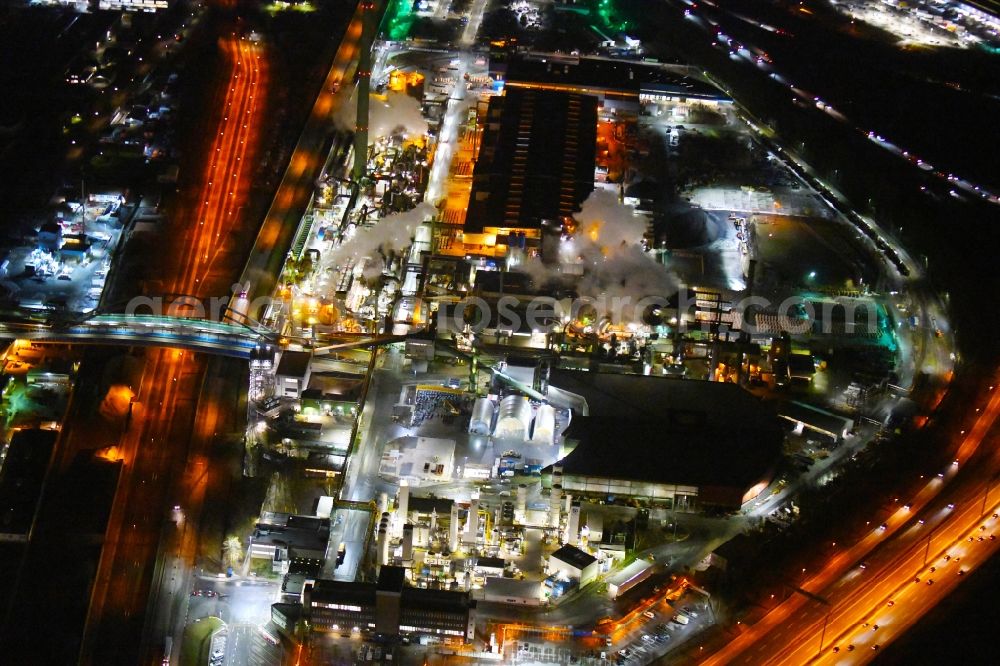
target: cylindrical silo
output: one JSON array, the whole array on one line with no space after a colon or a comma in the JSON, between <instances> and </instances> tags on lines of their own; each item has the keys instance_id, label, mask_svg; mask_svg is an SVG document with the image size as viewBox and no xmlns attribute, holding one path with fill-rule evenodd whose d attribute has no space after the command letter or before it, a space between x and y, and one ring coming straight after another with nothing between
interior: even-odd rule
<instances>
[{"instance_id":1,"label":"cylindrical silo","mask_svg":"<svg viewBox=\"0 0 1000 666\"><path fill-rule=\"evenodd\" d=\"M532 436L531 440L533 443L551 445L554 440L555 424L555 411L553 407L546 404L540 405L535 415Z\"/></svg>"},{"instance_id":2,"label":"cylindrical silo","mask_svg":"<svg viewBox=\"0 0 1000 666\"><path fill-rule=\"evenodd\" d=\"M551 488L550 497L549 520L549 526L558 527L560 522L561 500L562 496L561 489L561 485L556 484Z\"/></svg>"},{"instance_id":3,"label":"cylindrical silo","mask_svg":"<svg viewBox=\"0 0 1000 666\"><path fill-rule=\"evenodd\" d=\"M578 545L580 527L580 514L581 508L579 502L574 502L571 506L569 511L566 532L565 542L574 546Z\"/></svg>"},{"instance_id":4,"label":"cylindrical silo","mask_svg":"<svg viewBox=\"0 0 1000 666\"><path fill-rule=\"evenodd\" d=\"M449 549L453 552L458 549L459 537L459 518L458 507L456 503L453 503L451 508L449 530Z\"/></svg>"},{"instance_id":5,"label":"cylindrical silo","mask_svg":"<svg viewBox=\"0 0 1000 666\"><path fill-rule=\"evenodd\" d=\"M530 401L527 397L519 395L509 395L501 401L494 430L494 436L498 438L525 440L529 435L532 418L532 410Z\"/></svg>"},{"instance_id":6,"label":"cylindrical silo","mask_svg":"<svg viewBox=\"0 0 1000 666\"><path fill-rule=\"evenodd\" d=\"M402 561L407 562L412 560L414 533L414 529L412 524L407 523L403 526L402 535L403 533L402 544Z\"/></svg>"},{"instance_id":7,"label":"cylindrical silo","mask_svg":"<svg viewBox=\"0 0 1000 666\"><path fill-rule=\"evenodd\" d=\"M495 403L488 398L480 397L476 401L473 408L472 415L469 426L469 432L481 435L489 435L491 431L496 410Z\"/></svg>"},{"instance_id":8,"label":"cylindrical silo","mask_svg":"<svg viewBox=\"0 0 1000 666\"><path fill-rule=\"evenodd\" d=\"M515 514L521 517L522 521L526 512L527 496L527 484L519 484L516 493Z\"/></svg>"}]
</instances>

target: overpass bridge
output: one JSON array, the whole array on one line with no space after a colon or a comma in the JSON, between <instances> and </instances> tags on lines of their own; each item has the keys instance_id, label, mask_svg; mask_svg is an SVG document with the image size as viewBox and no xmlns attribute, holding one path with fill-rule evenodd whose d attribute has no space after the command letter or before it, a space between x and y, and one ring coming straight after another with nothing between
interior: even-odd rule
<instances>
[{"instance_id":1,"label":"overpass bridge","mask_svg":"<svg viewBox=\"0 0 1000 666\"><path fill-rule=\"evenodd\" d=\"M247 359L275 342L276 336L267 329L255 329L242 325L198 319L152 315L99 314L86 319L74 321L0 321L0 335L44 342L169 347Z\"/></svg>"},{"instance_id":2,"label":"overpass bridge","mask_svg":"<svg viewBox=\"0 0 1000 666\"><path fill-rule=\"evenodd\" d=\"M270 352L280 336L265 327L213 321L204 319L156 315L99 314L85 319L60 321L56 319L0 321L0 336L54 343L65 343L165 347L239 358L249 360L256 354ZM332 342L316 348L318 354L361 347L376 346L404 340L403 336L361 336L351 340Z\"/></svg>"}]
</instances>

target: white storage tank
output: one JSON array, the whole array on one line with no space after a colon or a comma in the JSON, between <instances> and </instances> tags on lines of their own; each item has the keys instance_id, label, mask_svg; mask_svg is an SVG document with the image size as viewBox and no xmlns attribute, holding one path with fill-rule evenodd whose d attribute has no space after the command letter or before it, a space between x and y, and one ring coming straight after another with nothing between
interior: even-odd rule
<instances>
[{"instance_id":1,"label":"white storage tank","mask_svg":"<svg viewBox=\"0 0 1000 666\"><path fill-rule=\"evenodd\" d=\"M535 415L533 431L531 441L537 444L551 445L554 441L555 421L555 410L551 405L544 404L540 405Z\"/></svg>"},{"instance_id":2,"label":"white storage tank","mask_svg":"<svg viewBox=\"0 0 1000 666\"><path fill-rule=\"evenodd\" d=\"M519 484L516 493L515 514L523 521L527 506L527 497L528 489L526 484Z\"/></svg>"},{"instance_id":3,"label":"white storage tank","mask_svg":"<svg viewBox=\"0 0 1000 666\"><path fill-rule=\"evenodd\" d=\"M578 545L580 528L580 518L581 508L579 502L572 503L569 511L565 538L564 542L574 546Z\"/></svg>"},{"instance_id":4,"label":"white storage tank","mask_svg":"<svg viewBox=\"0 0 1000 666\"><path fill-rule=\"evenodd\" d=\"M489 435L492 429L493 421L496 410L495 402L485 397L481 397L476 400L473 408L468 430L471 433L482 435Z\"/></svg>"},{"instance_id":5,"label":"white storage tank","mask_svg":"<svg viewBox=\"0 0 1000 666\"><path fill-rule=\"evenodd\" d=\"M427 548L430 544L430 536L431 532L427 525L417 525L413 526L413 545L420 548Z\"/></svg>"},{"instance_id":6,"label":"white storage tank","mask_svg":"<svg viewBox=\"0 0 1000 666\"><path fill-rule=\"evenodd\" d=\"M524 440L528 437L532 420L532 407L528 398L520 395L510 395L501 400L493 437Z\"/></svg>"},{"instance_id":7,"label":"white storage tank","mask_svg":"<svg viewBox=\"0 0 1000 666\"><path fill-rule=\"evenodd\" d=\"M562 502L562 488L560 484L554 484L550 491L549 525L555 527L559 527L560 521Z\"/></svg>"}]
</instances>

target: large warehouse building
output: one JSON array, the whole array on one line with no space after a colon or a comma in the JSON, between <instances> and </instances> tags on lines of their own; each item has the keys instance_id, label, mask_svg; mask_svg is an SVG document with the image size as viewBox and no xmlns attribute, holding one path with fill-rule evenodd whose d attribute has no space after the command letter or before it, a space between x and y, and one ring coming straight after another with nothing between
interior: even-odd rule
<instances>
[{"instance_id":1,"label":"large warehouse building","mask_svg":"<svg viewBox=\"0 0 1000 666\"><path fill-rule=\"evenodd\" d=\"M542 225L547 222L559 222L578 210L581 204L593 190L596 148L597 100L594 96L542 90L511 89L505 95L491 97L484 122L482 141L472 178L472 187L464 229L466 253L477 243L488 249L500 245L524 249L537 247L541 241Z\"/></svg>"},{"instance_id":2,"label":"large warehouse building","mask_svg":"<svg viewBox=\"0 0 1000 666\"><path fill-rule=\"evenodd\" d=\"M564 491L576 494L645 498L685 510L712 507L734 510L757 496L768 485L781 452L783 433L774 414L763 403L737 385L643 376L553 370L549 384L582 397L587 403L586 414L578 415L578 410L564 437L574 449L553 468L553 483L561 483Z\"/></svg>"}]
</instances>

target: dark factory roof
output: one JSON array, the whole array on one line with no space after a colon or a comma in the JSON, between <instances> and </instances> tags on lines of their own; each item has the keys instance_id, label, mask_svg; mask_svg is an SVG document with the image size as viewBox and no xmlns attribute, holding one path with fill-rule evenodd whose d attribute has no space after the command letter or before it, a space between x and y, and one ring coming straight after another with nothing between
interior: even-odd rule
<instances>
[{"instance_id":1,"label":"dark factory roof","mask_svg":"<svg viewBox=\"0 0 1000 666\"><path fill-rule=\"evenodd\" d=\"M596 152L597 102L595 97L573 93L511 88L504 95L490 98L482 141L474 172L465 230L478 233L486 227L532 229L539 228L543 220L558 220L575 212L593 189Z\"/></svg>"},{"instance_id":2,"label":"dark factory roof","mask_svg":"<svg viewBox=\"0 0 1000 666\"><path fill-rule=\"evenodd\" d=\"M564 474L646 482L704 486L747 487L757 482L775 462L780 454L783 435L773 412L756 398L734 384L630 375L621 375L554 370L549 379L553 386L582 396L588 402L589 416L575 416L565 434L566 440L575 440L579 444L560 462Z\"/></svg>"}]
</instances>

